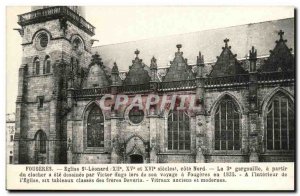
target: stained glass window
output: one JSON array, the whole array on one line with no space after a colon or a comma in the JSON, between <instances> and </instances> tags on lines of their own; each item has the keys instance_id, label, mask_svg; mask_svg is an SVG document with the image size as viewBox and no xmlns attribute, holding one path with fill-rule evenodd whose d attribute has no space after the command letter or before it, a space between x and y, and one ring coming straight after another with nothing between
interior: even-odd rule
<instances>
[{"instance_id":1,"label":"stained glass window","mask_svg":"<svg viewBox=\"0 0 300 196\"><path fill-rule=\"evenodd\" d=\"M268 150L294 150L295 144L295 138L294 109L294 105L288 97L282 93L277 93L270 102L267 107L266 121L266 146Z\"/></svg>"},{"instance_id":2,"label":"stained glass window","mask_svg":"<svg viewBox=\"0 0 300 196\"><path fill-rule=\"evenodd\" d=\"M168 120L168 149L171 150L190 150L191 141L190 132L190 121L189 117L184 111L176 110L177 111L172 111L169 113Z\"/></svg>"},{"instance_id":3,"label":"stained glass window","mask_svg":"<svg viewBox=\"0 0 300 196\"><path fill-rule=\"evenodd\" d=\"M39 43L42 48L45 48L48 44L48 37L46 33L41 33L38 35L39 41Z\"/></svg>"},{"instance_id":4,"label":"stained glass window","mask_svg":"<svg viewBox=\"0 0 300 196\"><path fill-rule=\"evenodd\" d=\"M133 107L129 112L129 119L132 123L137 124L142 122L144 118L144 111L139 109L139 107Z\"/></svg>"},{"instance_id":5,"label":"stained glass window","mask_svg":"<svg viewBox=\"0 0 300 196\"><path fill-rule=\"evenodd\" d=\"M104 147L104 117L101 110L98 106L94 106L90 111L88 116L87 123L87 147Z\"/></svg>"},{"instance_id":6,"label":"stained glass window","mask_svg":"<svg viewBox=\"0 0 300 196\"><path fill-rule=\"evenodd\" d=\"M240 150L241 146L240 141L240 118L241 116L236 105L233 100L229 96L225 96L221 101L218 106L215 113L214 117L215 125L215 150Z\"/></svg>"}]
</instances>

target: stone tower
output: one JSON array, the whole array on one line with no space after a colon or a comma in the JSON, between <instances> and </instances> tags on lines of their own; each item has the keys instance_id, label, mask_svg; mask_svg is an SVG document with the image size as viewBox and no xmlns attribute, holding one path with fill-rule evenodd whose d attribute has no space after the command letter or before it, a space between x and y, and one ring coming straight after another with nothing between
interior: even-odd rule
<instances>
[{"instance_id":1,"label":"stone tower","mask_svg":"<svg viewBox=\"0 0 300 196\"><path fill-rule=\"evenodd\" d=\"M15 153L14 164L62 163L66 163L67 159L67 120L70 109L67 98L67 88L75 88L81 85L80 78L84 75L84 71L91 57L91 49L93 42L91 38L94 34L95 28L84 19L84 9L80 7L76 6L67 7L63 6L42 6L38 7L32 7L31 12L23 14L18 16L19 32L22 38L22 46L23 50L22 63L19 69L19 73L18 94L16 104L16 128L14 152Z\"/></svg>"}]
</instances>

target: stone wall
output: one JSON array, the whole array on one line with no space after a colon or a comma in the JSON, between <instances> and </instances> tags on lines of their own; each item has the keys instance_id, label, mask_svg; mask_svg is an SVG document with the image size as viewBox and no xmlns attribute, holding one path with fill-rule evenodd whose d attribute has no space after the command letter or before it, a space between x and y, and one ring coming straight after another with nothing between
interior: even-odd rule
<instances>
[{"instance_id":1,"label":"stone wall","mask_svg":"<svg viewBox=\"0 0 300 196\"><path fill-rule=\"evenodd\" d=\"M91 52L91 47L90 36L82 30L71 23L67 21L67 27L66 31L62 31L60 21L58 19L24 26L24 34L22 37L23 52L22 63L24 67L20 72L19 77L19 103L17 104L16 119L16 139L15 150L16 155L14 159L15 163L35 163L35 148L33 139L38 130L42 130L46 133L48 142L47 159L47 163L59 163L62 155L60 151L65 150L61 142L56 142L56 140L63 140L65 135L64 130L66 123L63 118L59 117L62 105L57 99L57 93L61 90L56 85L57 76L54 75L54 65L63 59L66 63L70 62L71 57L75 57L83 67L87 67L90 62ZM36 47L36 43L35 39L37 34L42 31L46 32L50 38L46 47L42 49ZM79 52L73 50L72 41L76 36L81 38L84 44L83 50ZM50 56L51 64L51 73L43 74L43 67L46 55ZM34 59L38 56L40 63L40 72L37 76L34 69ZM38 97L43 95L44 99L43 108L38 107L39 104ZM18 148L23 148L22 152L19 152Z\"/></svg>"}]
</instances>

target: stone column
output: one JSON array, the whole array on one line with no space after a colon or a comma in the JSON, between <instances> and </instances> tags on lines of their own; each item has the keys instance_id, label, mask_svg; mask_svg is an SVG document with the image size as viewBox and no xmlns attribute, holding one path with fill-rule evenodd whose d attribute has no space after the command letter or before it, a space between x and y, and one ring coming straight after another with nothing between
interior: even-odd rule
<instances>
[{"instance_id":1,"label":"stone column","mask_svg":"<svg viewBox=\"0 0 300 196\"><path fill-rule=\"evenodd\" d=\"M71 112L68 113L67 118L67 162L68 164L72 164L73 162L73 150L74 152L73 145L73 139L74 141L73 134L73 125L74 113L73 115L74 110L72 109ZM73 89L74 88L69 88L68 91L68 95L67 99L68 107L71 108L73 108L74 102L72 97Z\"/></svg>"},{"instance_id":2,"label":"stone column","mask_svg":"<svg viewBox=\"0 0 300 196\"><path fill-rule=\"evenodd\" d=\"M249 112L249 118L248 116L249 124L249 147L250 153L249 158L249 162L257 162L259 161L258 148L259 150L258 143L258 133L260 132L258 124L258 119L257 88L257 72L256 67L257 55L257 51L256 51L253 46L252 48L249 52L249 59L250 63L249 74L249 107L250 105Z\"/></svg>"},{"instance_id":3,"label":"stone column","mask_svg":"<svg viewBox=\"0 0 300 196\"><path fill-rule=\"evenodd\" d=\"M72 164L73 163L73 159L72 146L72 141L69 137L67 147L67 164Z\"/></svg>"},{"instance_id":4,"label":"stone column","mask_svg":"<svg viewBox=\"0 0 300 196\"><path fill-rule=\"evenodd\" d=\"M50 117L49 122L50 120L49 135L49 139L48 137L49 143L48 159L47 163L50 164L54 164L56 160L57 142L57 120L58 116L57 109L57 95L55 94L53 94L52 99L50 102L49 111L50 109Z\"/></svg>"},{"instance_id":5,"label":"stone column","mask_svg":"<svg viewBox=\"0 0 300 196\"><path fill-rule=\"evenodd\" d=\"M122 143L120 140L120 138L118 124L119 117L117 117L116 111L112 110L111 115L111 151L111 163L113 164L117 164L121 162L122 162L121 158L119 154Z\"/></svg>"},{"instance_id":6,"label":"stone column","mask_svg":"<svg viewBox=\"0 0 300 196\"><path fill-rule=\"evenodd\" d=\"M148 115L150 125L149 129L150 135L149 139L150 145L149 143L150 151L150 163L158 163L158 160L157 153L159 145L158 143L158 139L157 135L158 135L157 131L159 130L163 130L164 129L159 129L158 126L159 122L158 121L158 116L156 111L155 110L155 109L150 110L150 112L149 117Z\"/></svg>"},{"instance_id":7,"label":"stone column","mask_svg":"<svg viewBox=\"0 0 300 196\"><path fill-rule=\"evenodd\" d=\"M27 149L26 137L27 133L24 131L27 131L25 126L23 122L25 116L26 106L24 103L24 97L26 90L26 86L27 80L26 82L27 69L27 65L22 65L19 69L18 93L16 104L15 125L14 146L14 158L13 163L16 164L23 163L27 163L28 156Z\"/></svg>"},{"instance_id":8,"label":"stone column","mask_svg":"<svg viewBox=\"0 0 300 196\"><path fill-rule=\"evenodd\" d=\"M203 148L205 148L205 140L206 132L205 119L204 98L205 93L204 84L203 70L204 66L204 58L202 54L201 56L201 52L199 52L199 56L197 58L197 70L196 83L197 87L196 90L196 97L197 99L196 103L199 108L196 112L195 110L196 118L196 163L201 163L205 162L205 157L203 154Z\"/></svg>"},{"instance_id":9,"label":"stone column","mask_svg":"<svg viewBox=\"0 0 300 196\"><path fill-rule=\"evenodd\" d=\"M149 109L149 117L148 115L150 125L149 130L149 149L149 162L152 163L158 163L158 159L157 155L159 147L158 138L158 134L160 134L156 132L159 130L165 130L163 129L159 129L158 127L159 123L158 119L157 110L156 106L152 105L151 105ZM151 78L150 83L150 88L153 94L157 94L159 79L157 75L157 61L155 57L153 56L151 60L150 67L150 74Z\"/></svg>"}]
</instances>

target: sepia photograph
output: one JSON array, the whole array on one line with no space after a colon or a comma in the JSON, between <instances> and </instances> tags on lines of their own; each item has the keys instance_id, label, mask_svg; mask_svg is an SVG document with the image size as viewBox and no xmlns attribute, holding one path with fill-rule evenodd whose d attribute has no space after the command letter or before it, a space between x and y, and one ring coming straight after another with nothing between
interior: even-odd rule
<instances>
[{"instance_id":1,"label":"sepia photograph","mask_svg":"<svg viewBox=\"0 0 300 196\"><path fill-rule=\"evenodd\" d=\"M6 153L7 177L16 175L19 179L11 177L9 189L28 189L32 183L43 184L48 173L26 174L26 172L43 172L62 171L61 175L67 179L52 180L52 183L66 183L87 190L85 182L90 182L100 170L96 182L113 183L117 191L119 183L150 183L140 172L180 172L181 179L176 180L177 173L148 173L147 178L160 176L159 180L150 178L152 183L173 183L165 188L169 190L186 190L173 182L206 182L213 183L203 190L214 190L214 186L224 185L215 189L226 190L224 183L234 184L234 180L251 175L257 184L262 178L267 183L285 181L282 186L265 188L265 190L294 190L294 167L296 159L295 90L296 81L295 62L295 8L290 6L256 7L186 6L40 6L7 6L6 11L7 60L6 103ZM79 179L74 185L69 180L85 171L92 172L84 177L89 181ZM234 187L239 190L262 190L263 183L256 187ZM110 176L125 178L120 180L109 179ZM14 179L26 187L14 184ZM122 173L123 164L128 174ZM154 189L165 189L159 184ZM201 176L210 178L202 181ZM198 190L191 185L188 189Z\"/></svg>"}]
</instances>

